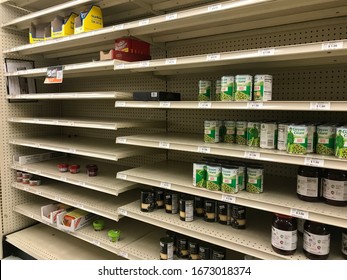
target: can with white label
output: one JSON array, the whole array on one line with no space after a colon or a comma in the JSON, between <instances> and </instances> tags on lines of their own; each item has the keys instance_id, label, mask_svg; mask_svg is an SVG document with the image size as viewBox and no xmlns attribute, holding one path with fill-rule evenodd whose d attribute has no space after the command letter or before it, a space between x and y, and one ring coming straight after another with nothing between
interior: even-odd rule
<instances>
[{"instance_id":1,"label":"can with white label","mask_svg":"<svg viewBox=\"0 0 347 280\"><path fill-rule=\"evenodd\" d=\"M272 84L273 78L271 75L265 74L258 74L260 75L255 75L254 80L254 88L253 92L254 100L257 101L268 101L272 100Z\"/></svg>"},{"instance_id":2,"label":"can with white label","mask_svg":"<svg viewBox=\"0 0 347 280\"><path fill-rule=\"evenodd\" d=\"M261 148L272 149L276 149L277 145L277 138L278 132L277 123L273 122L268 122L270 123L261 123L260 136L260 146Z\"/></svg>"}]
</instances>

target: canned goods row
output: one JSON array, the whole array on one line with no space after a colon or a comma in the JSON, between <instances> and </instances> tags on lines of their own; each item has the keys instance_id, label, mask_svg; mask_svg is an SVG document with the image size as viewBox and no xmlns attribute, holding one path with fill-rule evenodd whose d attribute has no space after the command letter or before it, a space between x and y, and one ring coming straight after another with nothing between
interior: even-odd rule
<instances>
[{"instance_id":1,"label":"canned goods row","mask_svg":"<svg viewBox=\"0 0 347 280\"><path fill-rule=\"evenodd\" d=\"M246 166L245 163L241 162L222 160L217 159L219 158L203 158L202 160L193 164L193 185L200 188L205 188L212 191L220 191L226 193L234 194L240 191L245 190L252 193L263 193L264 173L264 169L262 165L250 165Z\"/></svg>"},{"instance_id":2,"label":"canned goods row","mask_svg":"<svg viewBox=\"0 0 347 280\"><path fill-rule=\"evenodd\" d=\"M179 259L202 260L226 260L226 249L222 247L193 238L177 233L173 231L167 231L165 237L160 238L160 260L172 260L175 254Z\"/></svg>"},{"instance_id":3,"label":"canned goods row","mask_svg":"<svg viewBox=\"0 0 347 280\"><path fill-rule=\"evenodd\" d=\"M198 101L209 101L214 99L216 101L268 101L272 99L272 83L273 79L271 75L265 74L259 74L254 76L248 75L222 76L220 80L215 81L215 96L216 97L212 98L212 82L208 80L199 80L199 90Z\"/></svg>"}]
</instances>

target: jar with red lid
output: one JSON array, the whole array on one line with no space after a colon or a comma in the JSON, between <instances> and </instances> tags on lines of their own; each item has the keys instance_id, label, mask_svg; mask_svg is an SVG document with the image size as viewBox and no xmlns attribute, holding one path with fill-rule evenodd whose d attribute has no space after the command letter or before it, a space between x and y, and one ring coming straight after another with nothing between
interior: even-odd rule
<instances>
[{"instance_id":1,"label":"jar with red lid","mask_svg":"<svg viewBox=\"0 0 347 280\"><path fill-rule=\"evenodd\" d=\"M297 242L298 238L297 233L297 223L296 218L289 216L275 213L273 217L272 223L271 244L274 251L279 254L284 255L290 255L294 254L297 248Z\"/></svg>"},{"instance_id":2,"label":"jar with red lid","mask_svg":"<svg viewBox=\"0 0 347 280\"><path fill-rule=\"evenodd\" d=\"M57 165L59 172L67 172L69 168L69 165L65 163L60 163Z\"/></svg>"},{"instance_id":3,"label":"jar with red lid","mask_svg":"<svg viewBox=\"0 0 347 280\"><path fill-rule=\"evenodd\" d=\"M69 166L69 170L71 174L76 174L80 172L80 165L76 164L71 165Z\"/></svg>"},{"instance_id":4,"label":"jar with red lid","mask_svg":"<svg viewBox=\"0 0 347 280\"><path fill-rule=\"evenodd\" d=\"M305 254L309 259L320 260L324 260L328 258L330 250L330 231L327 225L320 223L312 221L306 220L304 224L303 245L303 250Z\"/></svg>"},{"instance_id":5,"label":"jar with red lid","mask_svg":"<svg viewBox=\"0 0 347 280\"><path fill-rule=\"evenodd\" d=\"M326 203L331 205L338 206L347 206L347 172L340 170L329 170L329 169L325 171L323 178L323 196Z\"/></svg>"}]
</instances>

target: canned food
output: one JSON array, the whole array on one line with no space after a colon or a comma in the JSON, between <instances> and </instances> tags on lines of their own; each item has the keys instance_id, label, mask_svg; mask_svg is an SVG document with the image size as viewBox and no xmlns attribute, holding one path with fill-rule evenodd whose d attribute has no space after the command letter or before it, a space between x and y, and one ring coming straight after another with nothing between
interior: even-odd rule
<instances>
[{"instance_id":1,"label":"canned food","mask_svg":"<svg viewBox=\"0 0 347 280\"><path fill-rule=\"evenodd\" d=\"M211 253L212 259L213 260L225 260L226 258L226 249L222 247L216 246L215 245L212 249L212 255Z\"/></svg>"},{"instance_id":2,"label":"canned food","mask_svg":"<svg viewBox=\"0 0 347 280\"><path fill-rule=\"evenodd\" d=\"M211 99L211 81L201 80L199 82L199 88L198 101L210 101Z\"/></svg>"},{"instance_id":3,"label":"canned food","mask_svg":"<svg viewBox=\"0 0 347 280\"><path fill-rule=\"evenodd\" d=\"M236 126L236 122L234 121L224 121L225 132L224 141L224 142L229 143L235 143Z\"/></svg>"},{"instance_id":4,"label":"canned food","mask_svg":"<svg viewBox=\"0 0 347 280\"><path fill-rule=\"evenodd\" d=\"M251 101L252 99L252 76L250 75L236 75L235 80L235 101Z\"/></svg>"},{"instance_id":5,"label":"canned food","mask_svg":"<svg viewBox=\"0 0 347 280\"><path fill-rule=\"evenodd\" d=\"M335 142L336 132L336 127L337 126L333 125L323 124L325 125L318 125L317 128L317 137L316 152L317 154L326 155L334 155Z\"/></svg>"},{"instance_id":6,"label":"canned food","mask_svg":"<svg viewBox=\"0 0 347 280\"><path fill-rule=\"evenodd\" d=\"M261 74L259 75L255 75L254 78L254 89L253 94L255 102L256 101L268 101L272 100L272 86L273 78L271 75L265 74Z\"/></svg>"},{"instance_id":7,"label":"canned food","mask_svg":"<svg viewBox=\"0 0 347 280\"><path fill-rule=\"evenodd\" d=\"M205 121L204 124L204 142L207 143L216 143L220 142L220 122L218 121Z\"/></svg>"},{"instance_id":8,"label":"canned food","mask_svg":"<svg viewBox=\"0 0 347 280\"><path fill-rule=\"evenodd\" d=\"M25 179L30 179L32 176L32 174L28 173L22 173L22 178Z\"/></svg>"},{"instance_id":9,"label":"canned food","mask_svg":"<svg viewBox=\"0 0 347 280\"><path fill-rule=\"evenodd\" d=\"M180 213L179 211L180 219L180 220L184 221L189 222L193 221L194 217L194 202L192 197L188 196L183 196L185 197L180 198L179 204L180 208Z\"/></svg>"},{"instance_id":10,"label":"canned food","mask_svg":"<svg viewBox=\"0 0 347 280\"><path fill-rule=\"evenodd\" d=\"M154 193L154 197L155 201L156 209L163 209L164 207L164 190L159 188L153 188L152 190Z\"/></svg>"},{"instance_id":11,"label":"canned food","mask_svg":"<svg viewBox=\"0 0 347 280\"><path fill-rule=\"evenodd\" d=\"M90 164L86 165L86 172L89 177L93 177L97 176L98 168L96 164Z\"/></svg>"},{"instance_id":12,"label":"canned food","mask_svg":"<svg viewBox=\"0 0 347 280\"><path fill-rule=\"evenodd\" d=\"M245 229L246 225L246 207L244 206L232 204L231 217L231 225L233 228L240 229Z\"/></svg>"},{"instance_id":13,"label":"canned food","mask_svg":"<svg viewBox=\"0 0 347 280\"><path fill-rule=\"evenodd\" d=\"M245 121L237 121L236 124L236 141L235 139L236 144L245 145L246 145L247 141L247 122Z\"/></svg>"},{"instance_id":14,"label":"canned food","mask_svg":"<svg viewBox=\"0 0 347 280\"><path fill-rule=\"evenodd\" d=\"M68 171L69 165L64 163L61 163L57 165L59 172L67 172Z\"/></svg>"},{"instance_id":15,"label":"canned food","mask_svg":"<svg viewBox=\"0 0 347 280\"><path fill-rule=\"evenodd\" d=\"M177 239L177 256L180 258L185 259L189 257L188 245L188 241L187 237L183 236L179 236Z\"/></svg>"},{"instance_id":16,"label":"canned food","mask_svg":"<svg viewBox=\"0 0 347 280\"><path fill-rule=\"evenodd\" d=\"M288 153L295 154L307 154L308 133L308 127L305 125L300 125L290 124L292 125L288 125L287 142L287 147L286 149Z\"/></svg>"},{"instance_id":17,"label":"canned food","mask_svg":"<svg viewBox=\"0 0 347 280\"><path fill-rule=\"evenodd\" d=\"M347 158L347 126L341 126L336 129L335 148L335 156L339 158Z\"/></svg>"},{"instance_id":18,"label":"canned food","mask_svg":"<svg viewBox=\"0 0 347 280\"><path fill-rule=\"evenodd\" d=\"M170 237L164 237L160 239L160 259L163 260L173 260L173 251L174 243L172 238Z\"/></svg>"},{"instance_id":19,"label":"canned food","mask_svg":"<svg viewBox=\"0 0 347 280\"><path fill-rule=\"evenodd\" d=\"M152 212L155 208L156 204L155 203L155 199L154 192L151 190L150 190L145 189L141 190L141 206L140 208L142 212Z\"/></svg>"},{"instance_id":20,"label":"canned food","mask_svg":"<svg viewBox=\"0 0 347 280\"><path fill-rule=\"evenodd\" d=\"M316 126L315 124L307 124L308 129L307 144L307 153L314 153L316 149L316 141L317 137Z\"/></svg>"},{"instance_id":21,"label":"canned food","mask_svg":"<svg viewBox=\"0 0 347 280\"><path fill-rule=\"evenodd\" d=\"M260 146L261 148L272 149L276 149L277 145L277 134L278 136L277 124L275 123L263 123L261 124L260 135Z\"/></svg>"},{"instance_id":22,"label":"canned food","mask_svg":"<svg viewBox=\"0 0 347 280\"><path fill-rule=\"evenodd\" d=\"M260 123L258 122L248 122L247 127L247 146L255 147L259 147L260 145Z\"/></svg>"},{"instance_id":23,"label":"canned food","mask_svg":"<svg viewBox=\"0 0 347 280\"><path fill-rule=\"evenodd\" d=\"M217 164L209 164L208 162L207 167L206 185L206 189L214 191L220 191L221 185L222 173L222 169L221 165Z\"/></svg>"},{"instance_id":24,"label":"canned food","mask_svg":"<svg viewBox=\"0 0 347 280\"><path fill-rule=\"evenodd\" d=\"M279 150L286 151L287 147L286 148L287 143L288 129L288 124L286 123L282 123L278 124L278 132L277 149Z\"/></svg>"},{"instance_id":25,"label":"canned food","mask_svg":"<svg viewBox=\"0 0 347 280\"><path fill-rule=\"evenodd\" d=\"M69 168L70 173L72 174L76 174L80 172L80 165L76 164L72 165L70 165Z\"/></svg>"},{"instance_id":26,"label":"canned food","mask_svg":"<svg viewBox=\"0 0 347 280\"><path fill-rule=\"evenodd\" d=\"M193 163L193 186L195 186L201 188L205 188L206 186L206 163L204 162L199 162L197 163Z\"/></svg>"},{"instance_id":27,"label":"canned food","mask_svg":"<svg viewBox=\"0 0 347 280\"><path fill-rule=\"evenodd\" d=\"M41 185L41 180L36 178L33 178L29 179L29 185L32 186L37 186Z\"/></svg>"},{"instance_id":28,"label":"canned food","mask_svg":"<svg viewBox=\"0 0 347 280\"><path fill-rule=\"evenodd\" d=\"M202 260L210 260L211 258L211 246L208 244L200 244L199 247L199 258Z\"/></svg>"},{"instance_id":29,"label":"canned food","mask_svg":"<svg viewBox=\"0 0 347 280\"><path fill-rule=\"evenodd\" d=\"M199 242L196 240L189 240L188 243L189 259L192 260L199 260Z\"/></svg>"},{"instance_id":30,"label":"canned food","mask_svg":"<svg viewBox=\"0 0 347 280\"><path fill-rule=\"evenodd\" d=\"M204 217L204 199L202 197L196 196L194 198L194 215L198 217Z\"/></svg>"},{"instance_id":31,"label":"canned food","mask_svg":"<svg viewBox=\"0 0 347 280\"><path fill-rule=\"evenodd\" d=\"M264 170L263 168L259 166L260 167L247 167L247 178L246 191L253 193L262 193L263 191L264 174Z\"/></svg>"},{"instance_id":32,"label":"canned food","mask_svg":"<svg viewBox=\"0 0 347 280\"><path fill-rule=\"evenodd\" d=\"M221 80L216 80L215 93L215 100L217 101L221 101L222 92L221 85Z\"/></svg>"},{"instance_id":33,"label":"canned food","mask_svg":"<svg viewBox=\"0 0 347 280\"><path fill-rule=\"evenodd\" d=\"M234 76L223 76L221 79L221 101L232 101L235 99L234 96L234 90L235 80Z\"/></svg>"},{"instance_id":34,"label":"canned food","mask_svg":"<svg viewBox=\"0 0 347 280\"><path fill-rule=\"evenodd\" d=\"M204 220L208 222L213 222L217 221L217 202L213 200L205 199L204 204Z\"/></svg>"},{"instance_id":35,"label":"canned food","mask_svg":"<svg viewBox=\"0 0 347 280\"><path fill-rule=\"evenodd\" d=\"M166 193L165 196L164 200L165 202L165 209L166 213L175 214L179 213L178 212L178 194L176 193Z\"/></svg>"},{"instance_id":36,"label":"canned food","mask_svg":"<svg viewBox=\"0 0 347 280\"><path fill-rule=\"evenodd\" d=\"M227 193L237 193L239 190L238 179L238 175L239 167L230 165L222 165L222 176L221 191Z\"/></svg>"},{"instance_id":37,"label":"canned food","mask_svg":"<svg viewBox=\"0 0 347 280\"><path fill-rule=\"evenodd\" d=\"M217 211L218 217L218 221L220 224L229 225L231 221L231 204L222 202L218 202L218 207Z\"/></svg>"}]
</instances>

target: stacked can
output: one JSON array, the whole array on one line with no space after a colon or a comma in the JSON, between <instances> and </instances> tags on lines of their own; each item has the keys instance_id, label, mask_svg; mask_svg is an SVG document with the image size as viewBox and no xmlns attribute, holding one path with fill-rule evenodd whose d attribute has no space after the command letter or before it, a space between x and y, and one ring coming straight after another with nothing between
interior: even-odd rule
<instances>
[{"instance_id":1,"label":"stacked can","mask_svg":"<svg viewBox=\"0 0 347 280\"><path fill-rule=\"evenodd\" d=\"M252 99L252 76L250 75L236 75L235 78L235 101L251 101Z\"/></svg>"},{"instance_id":2,"label":"stacked can","mask_svg":"<svg viewBox=\"0 0 347 280\"><path fill-rule=\"evenodd\" d=\"M335 142L336 132L336 125L330 124L323 124L317 126L317 135L316 152L317 154L326 155L334 155Z\"/></svg>"},{"instance_id":3,"label":"stacked can","mask_svg":"<svg viewBox=\"0 0 347 280\"><path fill-rule=\"evenodd\" d=\"M261 148L272 149L276 149L277 145L278 130L277 123L273 122L269 122L267 123L261 123L260 134L260 146Z\"/></svg>"},{"instance_id":4,"label":"stacked can","mask_svg":"<svg viewBox=\"0 0 347 280\"><path fill-rule=\"evenodd\" d=\"M204 80L200 80L199 82L199 86L198 101L210 101L211 99L211 81Z\"/></svg>"},{"instance_id":5,"label":"stacked can","mask_svg":"<svg viewBox=\"0 0 347 280\"><path fill-rule=\"evenodd\" d=\"M273 79L271 75L265 74L258 74L260 75L255 75L254 80L254 89L253 91L254 101L268 101L272 100L272 81Z\"/></svg>"},{"instance_id":6,"label":"stacked can","mask_svg":"<svg viewBox=\"0 0 347 280\"><path fill-rule=\"evenodd\" d=\"M234 95L234 90L235 80L234 76L223 76L221 79L221 95L220 100L223 101L231 101L235 100Z\"/></svg>"},{"instance_id":7,"label":"stacked can","mask_svg":"<svg viewBox=\"0 0 347 280\"><path fill-rule=\"evenodd\" d=\"M259 147L260 145L260 123L258 122L248 122L247 125L247 146L254 147Z\"/></svg>"}]
</instances>

